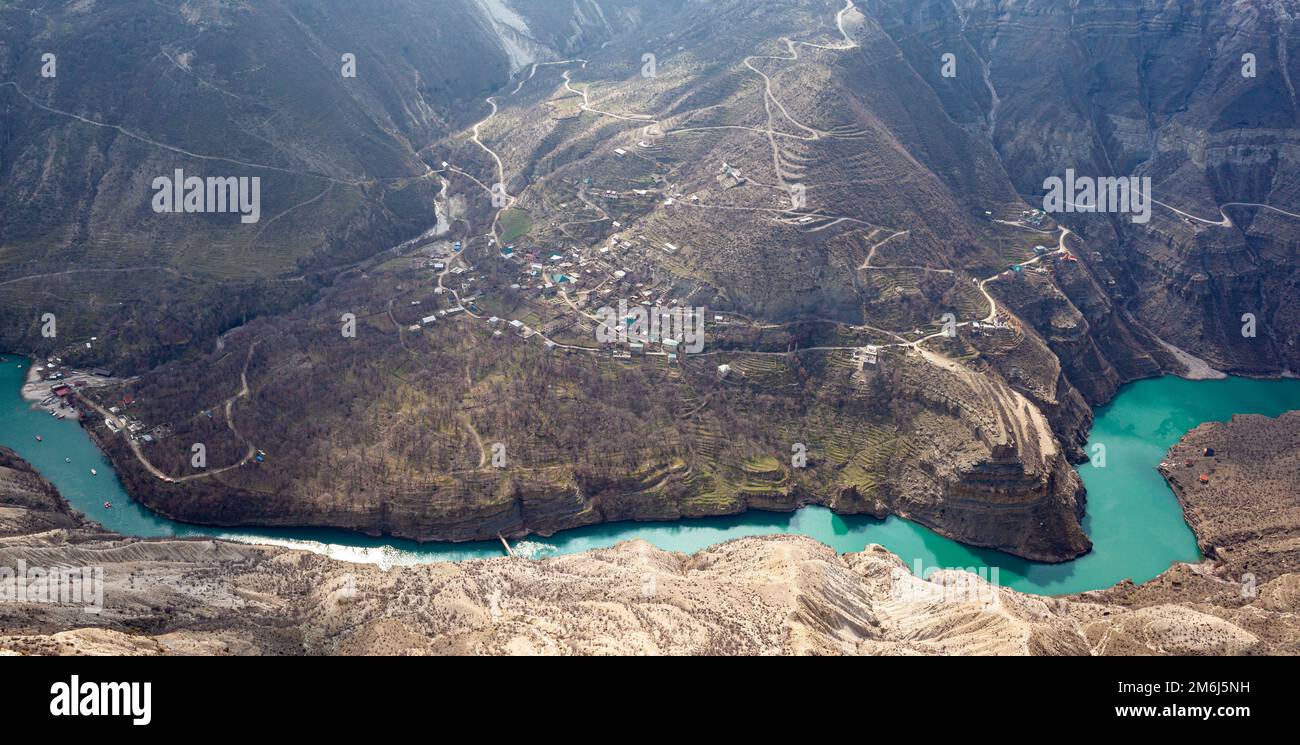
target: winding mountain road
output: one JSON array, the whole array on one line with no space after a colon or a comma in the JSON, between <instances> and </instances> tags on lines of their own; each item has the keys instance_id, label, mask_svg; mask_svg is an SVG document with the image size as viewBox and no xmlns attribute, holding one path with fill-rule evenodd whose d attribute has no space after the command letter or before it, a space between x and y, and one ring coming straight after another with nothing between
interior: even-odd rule
<instances>
[{"instance_id":1,"label":"winding mountain road","mask_svg":"<svg viewBox=\"0 0 1300 745\"><path fill-rule=\"evenodd\" d=\"M174 477L167 474L153 464L144 453L138 439L131 436L124 419L112 413L81 393L77 393L78 399L107 420L111 421L117 426L119 434L123 436L132 452L145 470L159 480L168 483L185 483L201 479L210 478L243 467L257 455L257 448L240 433L234 422L234 404L241 399L247 399L251 394L247 376L247 372L253 355L261 340L257 340L251 344L240 376L241 384L239 391L224 402L224 413L228 427L237 440L246 446L247 450L243 458L231 465L181 477Z\"/></svg>"}]
</instances>

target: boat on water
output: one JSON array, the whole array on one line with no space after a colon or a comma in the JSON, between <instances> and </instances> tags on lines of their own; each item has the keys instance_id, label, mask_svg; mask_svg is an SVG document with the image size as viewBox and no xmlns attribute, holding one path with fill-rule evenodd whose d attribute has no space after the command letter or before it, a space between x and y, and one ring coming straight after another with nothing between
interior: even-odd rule
<instances>
[{"instance_id":1,"label":"boat on water","mask_svg":"<svg viewBox=\"0 0 1300 745\"><path fill-rule=\"evenodd\" d=\"M71 459L69 458L65 458L65 463L71 463Z\"/></svg>"},{"instance_id":2,"label":"boat on water","mask_svg":"<svg viewBox=\"0 0 1300 745\"><path fill-rule=\"evenodd\" d=\"M97 470L93 468L89 470L92 476L97 476Z\"/></svg>"},{"instance_id":3,"label":"boat on water","mask_svg":"<svg viewBox=\"0 0 1300 745\"><path fill-rule=\"evenodd\" d=\"M40 435L36 435L34 439L38 442L42 442L44 437Z\"/></svg>"},{"instance_id":4,"label":"boat on water","mask_svg":"<svg viewBox=\"0 0 1300 745\"><path fill-rule=\"evenodd\" d=\"M112 509L113 506L111 502L107 501L105 501L103 505L105 509Z\"/></svg>"}]
</instances>

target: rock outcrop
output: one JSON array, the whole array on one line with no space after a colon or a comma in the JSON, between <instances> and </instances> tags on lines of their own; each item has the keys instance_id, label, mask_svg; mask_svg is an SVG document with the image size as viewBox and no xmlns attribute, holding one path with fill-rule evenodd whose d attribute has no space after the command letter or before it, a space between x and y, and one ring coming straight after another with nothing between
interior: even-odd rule
<instances>
[{"instance_id":1,"label":"rock outcrop","mask_svg":"<svg viewBox=\"0 0 1300 745\"><path fill-rule=\"evenodd\" d=\"M106 567L105 611L93 617L73 609L0 605L0 650L29 654L744 654L990 654L1019 655L1296 653L1299 634L1300 580L1292 573L1262 584L1255 599L1239 602L1223 584L1184 567L1173 570L1147 586L1070 599L1038 597L991 586L966 571L943 571L921 581L899 559L877 545L843 557L808 538L787 537L740 539L688 556L660 551L642 542L542 561L503 559L389 569L343 563L312 554L201 541L103 542L77 548L46 546L36 537L23 547L0 546L0 561L95 563Z\"/></svg>"}]
</instances>

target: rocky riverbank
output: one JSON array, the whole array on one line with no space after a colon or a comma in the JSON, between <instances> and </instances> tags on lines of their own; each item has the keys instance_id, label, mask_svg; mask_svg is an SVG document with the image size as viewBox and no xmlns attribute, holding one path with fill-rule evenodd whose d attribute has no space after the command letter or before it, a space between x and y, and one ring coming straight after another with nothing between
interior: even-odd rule
<instances>
[{"instance_id":1,"label":"rocky riverbank","mask_svg":"<svg viewBox=\"0 0 1300 745\"><path fill-rule=\"evenodd\" d=\"M74 512L49 482L42 477L12 451L6 448L0 448L0 539L62 529L85 529L89 525L80 515Z\"/></svg>"},{"instance_id":2,"label":"rocky riverbank","mask_svg":"<svg viewBox=\"0 0 1300 745\"><path fill-rule=\"evenodd\" d=\"M1237 416L1227 423L1208 423L1191 431L1171 449L1160 469L1184 508L1187 521L1197 535L1202 552L1216 561L1216 575L1239 582L1247 575L1260 582L1300 570L1300 495L1297 491L1297 476L1300 472L1300 410L1274 418L1256 415Z\"/></svg>"},{"instance_id":3,"label":"rocky riverbank","mask_svg":"<svg viewBox=\"0 0 1300 745\"><path fill-rule=\"evenodd\" d=\"M690 556L665 552L642 542L542 561L507 558L389 569L347 563L303 552L206 540L136 540L103 533L70 513L51 487L6 452L7 466L0 473L0 515L26 515L0 536L0 566L96 566L104 568L103 612L92 614L77 606L0 602L0 654L624 654L1279 654L1300 652L1300 574L1282 574L1261 580L1252 595L1217 576L1212 564L1176 566L1153 582L1067 598L1044 598L996 587L967 572L942 571L920 580L894 555L878 546L844 556L806 537L780 536L735 540Z\"/></svg>"}]
</instances>

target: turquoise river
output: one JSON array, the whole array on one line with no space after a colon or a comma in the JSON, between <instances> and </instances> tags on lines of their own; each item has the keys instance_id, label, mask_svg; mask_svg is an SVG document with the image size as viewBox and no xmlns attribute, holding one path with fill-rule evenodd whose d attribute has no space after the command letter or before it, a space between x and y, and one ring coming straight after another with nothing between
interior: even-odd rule
<instances>
[{"instance_id":1,"label":"turquoise river","mask_svg":"<svg viewBox=\"0 0 1300 745\"><path fill-rule=\"evenodd\" d=\"M737 537L787 533L805 534L842 552L856 552L875 542L901 556L910 567L997 568L997 582L1028 593L1057 595L1104 588L1128 578L1140 583L1151 579L1176 562L1199 560L1198 547L1175 498L1156 468L1169 447L1190 429L1206 421L1224 421L1241 412L1274 416L1300 407L1300 380L1256 380L1237 378L1199 382L1167 377L1127 385L1111 404L1098 410L1089 445L1105 445L1105 468L1085 463L1079 471L1089 492L1084 526L1095 546L1092 552L1066 564L1037 564L996 551L967 547L902 518L838 517L825 508L809 507L790 514L751 512L739 516L664 523L614 523L566 531L550 539L532 538L518 544L519 552L536 558L585 551L639 538L668 550L690 553ZM76 422L56 420L23 399L20 392L30 361L11 356L0 365L0 444L15 450L51 481L75 508L114 532L141 537L198 536L305 548L347 560L399 564L503 556L499 542L467 544L423 544L323 529L223 529L186 525L158 516L128 497L108 461Z\"/></svg>"}]
</instances>

